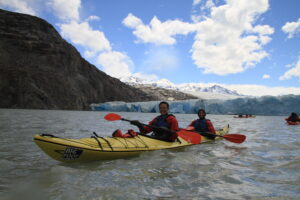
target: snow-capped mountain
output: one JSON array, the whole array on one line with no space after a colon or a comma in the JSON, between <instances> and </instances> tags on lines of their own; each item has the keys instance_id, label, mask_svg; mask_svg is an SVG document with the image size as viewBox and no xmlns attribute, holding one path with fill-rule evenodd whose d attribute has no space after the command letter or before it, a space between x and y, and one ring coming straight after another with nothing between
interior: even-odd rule
<instances>
[{"instance_id":1,"label":"snow-capped mountain","mask_svg":"<svg viewBox=\"0 0 300 200\"><path fill-rule=\"evenodd\" d=\"M121 81L130 85L150 85L154 87L158 87L162 88L169 89L177 90L177 88L175 84L166 79L152 80L143 79L135 76L130 76L128 77L124 77L120 79Z\"/></svg>"},{"instance_id":2,"label":"snow-capped mountain","mask_svg":"<svg viewBox=\"0 0 300 200\"><path fill-rule=\"evenodd\" d=\"M222 94L227 94L231 95L242 96L235 91L231 90L230 90L218 85L212 85L214 86L206 87L201 87L197 86L195 88L194 86L194 91L205 92L215 93ZM193 91L193 90L189 90L192 91ZM188 90L187 88L186 90Z\"/></svg>"},{"instance_id":3,"label":"snow-capped mountain","mask_svg":"<svg viewBox=\"0 0 300 200\"><path fill-rule=\"evenodd\" d=\"M224 96L234 98L232 97L244 96L232 90L230 90L219 85L214 85L208 86L201 83L189 83L179 84L177 85L173 83L166 79L152 80L146 80L138 77L132 76L124 78L121 78L121 81L133 86L140 85L150 85L154 87L158 87L168 89L176 90L187 93L192 94L196 96L201 96L201 97L206 93L211 93L215 94L212 96L216 97L216 94L223 94L222 99Z\"/></svg>"}]
</instances>

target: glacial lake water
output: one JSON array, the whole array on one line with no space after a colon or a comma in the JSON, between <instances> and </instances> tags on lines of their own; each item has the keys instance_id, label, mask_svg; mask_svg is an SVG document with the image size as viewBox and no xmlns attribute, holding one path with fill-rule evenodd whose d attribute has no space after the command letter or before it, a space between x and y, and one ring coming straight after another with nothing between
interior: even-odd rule
<instances>
[{"instance_id":1,"label":"glacial lake water","mask_svg":"<svg viewBox=\"0 0 300 200\"><path fill-rule=\"evenodd\" d=\"M235 144L225 140L221 140L201 145L196 145L178 150L162 150L144 153L137 157L88 163L66 164L53 160L40 150L33 141L33 135L41 133L48 133L63 137L73 138L90 137L93 131L102 136L109 136L115 129L119 128L124 131L134 128L126 122L107 122L102 118L107 112L76 111L22 110L0 109L0 200L38 199L73 200L79 199L88 200L111 199L229 199L267 199L277 200L300 199L300 126L289 126L285 124L283 116L259 116L247 119L235 119L229 115L208 115L216 129L230 123L230 133L246 134L247 140L242 144ZM157 113L118 113L125 118L132 119L138 119L142 122L149 122ZM196 114L175 114L181 127L186 127L190 121L196 118Z\"/></svg>"}]
</instances>

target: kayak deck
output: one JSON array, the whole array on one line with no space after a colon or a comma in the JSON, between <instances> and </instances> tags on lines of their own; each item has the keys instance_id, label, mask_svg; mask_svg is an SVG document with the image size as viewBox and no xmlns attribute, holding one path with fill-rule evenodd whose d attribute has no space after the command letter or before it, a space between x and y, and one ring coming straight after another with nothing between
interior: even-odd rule
<instances>
[{"instance_id":1,"label":"kayak deck","mask_svg":"<svg viewBox=\"0 0 300 200\"><path fill-rule=\"evenodd\" d=\"M71 139L56 137L52 135L43 134L41 135L34 135L34 142L48 155L52 158L59 161L66 162L72 162L77 161L82 162L98 160L103 160L121 158L133 156L140 154L141 152L158 150L163 149L173 149L193 145L193 144L179 137L175 142L169 142L156 139L149 137L150 136L139 135L132 138L106 137L98 137L92 136L91 138ZM217 131L217 135L224 135L228 133L229 129L229 124L222 129ZM209 142L213 140L207 138L201 135L201 143ZM217 137L216 140L221 138L222 137Z\"/></svg>"}]
</instances>

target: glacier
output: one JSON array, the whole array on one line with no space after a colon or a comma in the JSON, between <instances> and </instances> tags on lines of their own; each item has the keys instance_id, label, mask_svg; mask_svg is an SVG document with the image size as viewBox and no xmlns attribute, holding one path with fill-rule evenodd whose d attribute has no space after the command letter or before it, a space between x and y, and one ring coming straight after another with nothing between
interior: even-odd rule
<instances>
[{"instance_id":1,"label":"glacier","mask_svg":"<svg viewBox=\"0 0 300 200\"><path fill-rule=\"evenodd\" d=\"M292 112L300 113L300 95L284 95L282 96L276 96L248 97L225 100L217 99L198 99L178 101L170 101L170 113L177 113L188 114L197 113L198 109L202 108L206 110L207 113L212 114L242 114L265 115L288 115ZM117 101L119 102L108 102L90 105L91 109L95 111L129 112L139 112L158 113L159 111L158 105L160 101L140 102L133 102L129 103L123 102Z\"/></svg>"}]
</instances>

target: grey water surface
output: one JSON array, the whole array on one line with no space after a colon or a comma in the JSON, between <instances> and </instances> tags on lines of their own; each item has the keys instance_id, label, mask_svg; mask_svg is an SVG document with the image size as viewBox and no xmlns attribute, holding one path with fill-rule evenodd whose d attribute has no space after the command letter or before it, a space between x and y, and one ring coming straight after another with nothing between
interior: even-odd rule
<instances>
[{"instance_id":1,"label":"grey water surface","mask_svg":"<svg viewBox=\"0 0 300 200\"><path fill-rule=\"evenodd\" d=\"M62 137L75 138L90 137L93 131L102 136L109 136L115 129L119 128L124 131L136 128L123 121L107 122L102 118L107 112L76 111L22 110L0 109L0 199L6 200L15 199L53 199L58 200L73 199L95 200L102 199L230 199L285 199L300 199L300 126L289 126L285 124L283 116L259 116L247 119L236 119L229 115L208 115L216 129L230 123L230 133L246 134L247 140L242 144L236 144L225 140L221 140L206 144L188 147L177 150L162 150L144 153L137 157L88 163L65 164L54 160L49 157L38 148L33 141L33 135L43 133L53 134ZM149 122L157 113L118 113L125 118L132 119L138 119L142 122ZM185 127L197 116L193 114L175 114L181 127Z\"/></svg>"}]
</instances>

